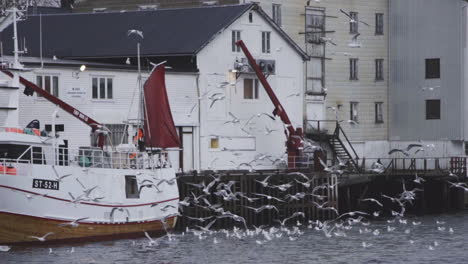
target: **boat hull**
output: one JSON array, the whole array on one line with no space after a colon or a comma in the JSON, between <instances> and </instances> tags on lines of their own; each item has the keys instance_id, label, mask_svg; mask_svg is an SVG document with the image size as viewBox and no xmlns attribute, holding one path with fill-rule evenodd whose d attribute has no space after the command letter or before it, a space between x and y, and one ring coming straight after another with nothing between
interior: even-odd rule
<instances>
[{"instance_id":1,"label":"boat hull","mask_svg":"<svg viewBox=\"0 0 468 264\"><path fill-rule=\"evenodd\" d=\"M98 241L128 238L135 238L144 236L144 232L148 232L152 236L157 236L164 235L166 231L161 220L157 220L144 222L109 224L80 223L77 227L63 226L58 226L66 221L29 216L7 213L0 213L0 244L4 245L23 244L60 243L65 241L70 242L79 242ZM176 217L169 217L165 220L168 231L176 225ZM47 237L44 243L30 236L40 237L50 232L54 233Z\"/></svg>"},{"instance_id":2,"label":"boat hull","mask_svg":"<svg viewBox=\"0 0 468 264\"><path fill-rule=\"evenodd\" d=\"M16 164L17 175L0 174L0 245L41 242L31 236L41 237L48 233L54 233L46 238L46 242L61 242L65 240L82 242L89 241L144 236L144 231L148 232L154 236L165 233L163 220L166 224L166 229L174 228L178 207L178 189L174 171L168 168L153 170L137 170L96 169L85 171L79 167L66 167L42 165ZM129 174L134 176L135 182L139 188L138 197L127 197L126 188L126 178ZM147 182L161 182L158 186L141 188ZM54 169L58 175L71 175L58 182ZM77 227L71 227L69 224L81 218ZM59 226L65 223L69 223L65 226ZM38 185L39 180L43 185Z\"/></svg>"}]
</instances>

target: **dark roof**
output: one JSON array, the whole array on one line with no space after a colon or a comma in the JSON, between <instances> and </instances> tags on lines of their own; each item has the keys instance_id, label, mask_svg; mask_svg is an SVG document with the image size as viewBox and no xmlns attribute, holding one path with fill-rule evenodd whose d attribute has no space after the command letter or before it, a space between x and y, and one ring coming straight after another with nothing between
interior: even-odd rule
<instances>
[{"instance_id":1,"label":"dark roof","mask_svg":"<svg viewBox=\"0 0 468 264\"><path fill-rule=\"evenodd\" d=\"M178 55L185 55L194 54L219 31L234 21L252 6L249 5L222 6L198 8L176 9L166 9L147 11L59 14L42 15L42 19L44 56L53 56L69 58L104 57L116 57L133 56L136 52L136 40L126 36L129 29L142 30L145 37L141 42L141 56ZM19 40L25 39L29 50L28 56L39 56L39 16L29 16L27 20L18 24ZM5 53L11 55L12 45L11 40L12 30L10 25L1 35Z\"/></svg>"},{"instance_id":2,"label":"dark roof","mask_svg":"<svg viewBox=\"0 0 468 264\"><path fill-rule=\"evenodd\" d=\"M22 44L25 40L28 51L27 56L40 56L40 35L39 20L42 19L43 44L43 56L48 57L56 56L60 58L76 58L80 59L99 58L130 57L136 55L136 39L127 36L127 30L132 29L142 30L144 38L141 42L141 55L146 57L163 56L194 56L221 31L250 9L256 9L297 51L305 59L307 55L255 4L236 5L190 8L166 9L143 11L109 12L95 13L47 14L40 16L31 16L18 24L19 39ZM0 38L3 44L4 54L12 55L12 25L0 33Z\"/></svg>"}]
</instances>

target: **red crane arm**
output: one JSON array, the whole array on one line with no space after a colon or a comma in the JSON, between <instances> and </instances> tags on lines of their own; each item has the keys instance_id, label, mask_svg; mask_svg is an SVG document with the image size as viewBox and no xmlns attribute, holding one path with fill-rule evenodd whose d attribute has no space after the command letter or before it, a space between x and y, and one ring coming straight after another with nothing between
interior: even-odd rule
<instances>
[{"instance_id":1,"label":"red crane arm","mask_svg":"<svg viewBox=\"0 0 468 264\"><path fill-rule=\"evenodd\" d=\"M31 82L20 76L19 79L20 83L24 85L27 89L31 89L52 103L58 105L62 109L75 117L86 124L91 127L93 132L103 127L102 125L90 117L86 115L77 109L49 93L35 84ZM104 134L100 133L98 137L98 146L102 148L104 144ZM10 71L0 70L5 74L12 78L13 78L13 74Z\"/></svg>"},{"instance_id":2,"label":"red crane arm","mask_svg":"<svg viewBox=\"0 0 468 264\"><path fill-rule=\"evenodd\" d=\"M303 154L303 134L302 129L295 129L292 124L287 114L273 90L266 79L262 71L251 54L242 40L240 40L235 44L240 47L246 56L249 63L252 68L255 72L260 81L275 107L272 115L279 116L282 121L286 127L288 132L286 144L288 155L288 167L291 169L299 168L300 164L300 160Z\"/></svg>"},{"instance_id":3,"label":"red crane arm","mask_svg":"<svg viewBox=\"0 0 468 264\"><path fill-rule=\"evenodd\" d=\"M269 84L262 71L251 54L242 40L240 40L235 44L241 48L246 56L249 63L259 79L268 95L273 103L275 108L272 115L279 116L282 121L288 129L289 135L295 135L295 130L287 114L273 90Z\"/></svg>"}]
</instances>

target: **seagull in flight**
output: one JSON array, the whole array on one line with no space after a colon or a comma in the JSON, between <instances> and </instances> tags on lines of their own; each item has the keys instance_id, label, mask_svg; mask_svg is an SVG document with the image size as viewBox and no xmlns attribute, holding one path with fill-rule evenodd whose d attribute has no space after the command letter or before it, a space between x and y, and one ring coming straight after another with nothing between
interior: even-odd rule
<instances>
[{"instance_id":1,"label":"seagull in flight","mask_svg":"<svg viewBox=\"0 0 468 264\"><path fill-rule=\"evenodd\" d=\"M67 174L60 176L59 175L55 167L55 165L52 165L52 168L55 174L58 181L61 182L62 180L63 179L72 175L74 174Z\"/></svg>"},{"instance_id":2,"label":"seagull in flight","mask_svg":"<svg viewBox=\"0 0 468 264\"><path fill-rule=\"evenodd\" d=\"M388 154L389 155L391 155L395 153L401 153L405 155L405 156L409 156L409 155L405 150L399 149L393 149L389 151Z\"/></svg>"},{"instance_id":3,"label":"seagull in flight","mask_svg":"<svg viewBox=\"0 0 468 264\"><path fill-rule=\"evenodd\" d=\"M240 119L233 114L232 112L228 112L228 114L233 118L230 120L223 123L225 124L230 123L237 124L235 123L240 123Z\"/></svg>"},{"instance_id":4,"label":"seagull in flight","mask_svg":"<svg viewBox=\"0 0 468 264\"><path fill-rule=\"evenodd\" d=\"M50 232L41 237L33 236L29 236L30 238L34 238L41 242L45 242L47 237L56 233L52 232Z\"/></svg>"},{"instance_id":5,"label":"seagull in flight","mask_svg":"<svg viewBox=\"0 0 468 264\"><path fill-rule=\"evenodd\" d=\"M133 29L127 31L127 36L136 35L140 37L142 39L144 39L143 32L139 30Z\"/></svg>"},{"instance_id":6,"label":"seagull in flight","mask_svg":"<svg viewBox=\"0 0 468 264\"><path fill-rule=\"evenodd\" d=\"M352 38L352 39L350 43L348 43L348 47L353 48L361 48L361 43L359 43L357 39L360 35L360 33L355 34Z\"/></svg>"},{"instance_id":7,"label":"seagull in flight","mask_svg":"<svg viewBox=\"0 0 468 264\"><path fill-rule=\"evenodd\" d=\"M340 12L344 14L350 19L350 23L361 23L365 25L370 27L371 26L367 23L363 21L359 20L357 21L353 18L352 18L350 14L341 9L340 8Z\"/></svg>"},{"instance_id":8,"label":"seagull in flight","mask_svg":"<svg viewBox=\"0 0 468 264\"><path fill-rule=\"evenodd\" d=\"M264 197L268 200L275 200L281 202L283 202L284 204L285 201L278 198L263 194L257 193L253 193L251 194L259 196Z\"/></svg>"},{"instance_id":9,"label":"seagull in flight","mask_svg":"<svg viewBox=\"0 0 468 264\"><path fill-rule=\"evenodd\" d=\"M59 224L58 226L64 227L68 226L72 228L75 228L79 226L79 223L80 221L88 219L90 217L83 217L85 218L81 218L74 220L75 221Z\"/></svg>"},{"instance_id":10,"label":"seagull in flight","mask_svg":"<svg viewBox=\"0 0 468 264\"><path fill-rule=\"evenodd\" d=\"M259 213L263 211L264 210L268 209L269 210L274 210L278 212L279 214L279 211L277 207L273 205L265 205L263 206L262 206L258 208L256 208L248 206L243 206L246 208L251 209L255 211L255 213Z\"/></svg>"},{"instance_id":11,"label":"seagull in flight","mask_svg":"<svg viewBox=\"0 0 468 264\"><path fill-rule=\"evenodd\" d=\"M377 200L373 198L367 198L365 199L360 200L363 201L368 201L373 202L377 204L381 207L383 207L383 204Z\"/></svg>"}]
</instances>

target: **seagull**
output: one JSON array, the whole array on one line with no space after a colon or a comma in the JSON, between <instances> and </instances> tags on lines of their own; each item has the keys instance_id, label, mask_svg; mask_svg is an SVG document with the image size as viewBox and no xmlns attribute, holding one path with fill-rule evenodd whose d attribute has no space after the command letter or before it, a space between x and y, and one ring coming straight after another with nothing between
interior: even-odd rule
<instances>
[{"instance_id":1,"label":"seagull","mask_svg":"<svg viewBox=\"0 0 468 264\"><path fill-rule=\"evenodd\" d=\"M190 117L198 104L199 103L195 103L191 108L189 114L188 112L187 116Z\"/></svg>"},{"instance_id":2,"label":"seagull","mask_svg":"<svg viewBox=\"0 0 468 264\"><path fill-rule=\"evenodd\" d=\"M232 118L233 119L225 122L223 123L225 124L230 123L237 124L235 123L240 123L240 119L233 114L234 113L229 112L228 113Z\"/></svg>"},{"instance_id":3,"label":"seagull","mask_svg":"<svg viewBox=\"0 0 468 264\"><path fill-rule=\"evenodd\" d=\"M450 188L454 187L463 189L463 190L468 192L468 188L465 183L455 183L448 181L447 182L451 185Z\"/></svg>"},{"instance_id":4,"label":"seagull","mask_svg":"<svg viewBox=\"0 0 468 264\"><path fill-rule=\"evenodd\" d=\"M302 185L307 188L309 188L311 184L312 181L316 179L314 178L311 179L305 182L302 182L296 179L294 179L296 182Z\"/></svg>"},{"instance_id":5,"label":"seagull","mask_svg":"<svg viewBox=\"0 0 468 264\"><path fill-rule=\"evenodd\" d=\"M266 177L263 181L255 180L256 182L260 183L263 187L267 187L268 186L268 182L269 178L273 175L270 175Z\"/></svg>"},{"instance_id":6,"label":"seagull","mask_svg":"<svg viewBox=\"0 0 468 264\"><path fill-rule=\"evenodd\" d=\"M315 205L316 205L317 208L323 210L331 210L337 214L335 215L339 215L339 214L338 210L334 207L323 207L324 205L328 203L328 201L322 204L318 204L317 202L313 201L311 202Z\"/></svg>"},{"instance_id":7,"label":"seagull","mask_svg":"<svg viewBox=\"0 0 468 264\"><path fill-rule=\"evenodd\" d=\"M354 120L346 120L347 123L351 125L359 125L357 124L359 123ZM345 120L342 120L338 122L340 122L340 123L344 121Z\"/></svg>"},{"instance_id":8,"label":"seagull","mask_svg":"<svg viewBox=\"0 0 468 264\"><path fill-rule=\"evenodd\" d=\"M286 201L267 195L258 193L253 193L251 194L259 196L264 197L268 200L275 200L281 202L285 203L284 202Z\"/></svg>"},{"instance_id":9,"label":"seagull","mask_svg":"<svg viewBox=\"0 0 468 264\"><path fill-rule=\"evenodd\" d=\"M166 205L165 207L161 208L161 211L165 212L170 208L177 208L175 206L171 205Z\"/></svg>"},{"instance_id":10,"label":"seagull","mask_svg":"<svg viewBox=\"0 0 468 264\"><path fill-rule=\"evenodd\" d=\"M204 227L196 225L196 227L197 227L206 232L210 232L211 230L208 229L217 221L217 218L214 219L214 220L209 223Z\"/></svg>"},{"instance_id":11,"label":"seagull","mask_svg":"<svg viewBox=\"0 0 468 264\"><path fill-rule=\"evenodd\" d=\"M210 108L212 108L212 107L217 101L225 99L225 95L221 93L215 93L213 94L209 97L207 98L211 101Z\"/></svg>"},{"instance_id":12,"label":"seagull","mask_svg":"<svg viewBox=\"0 0 468 264\"><path fill-rule=\"evenodd\" d=\"M55 167L55 165L52 165L52 168L55 174L58 181L61 182L61 180L72 175L73 174L67 174L60 176L59 175Z\"/></svg>"},{"instance_id":13,"label":"seagull","mask_svg":"<svg viewBox=\"0 0 468 264\"><path fill-rule=\"evenodd\" d=\"M47 237L56 233L52 232L50 232L41 237L33 236L29 236L30 238L34 238L41 242L45 242Z\"/></svg>"},{"instance_id":14,"label":"seagull","mask_svg":"<svg viewBox=\"0 0 468 264\"><path fill-rule=\"evenodd\" d=\"M59 224L58 226L64 227L69 226L72 228L75 228L79 226L79 223L80 221L88 219L90 217L83 217L85 218L81 218L74 220L75 221Z\"/></svg>"},{"instance_id":15,"label":"seagull","mask_svg":"<svg viewBox=\"0 0 468 264\"><path fill-rule=\"evenodd\" d=\"M114 216L114 212L117 210L118 211L123 212L125 211L127 215L127 219L130 215L129 210L125 208L119 207L116 207L112 208L110 215L110 219L114 219L113 216Z\"/></svg>"},{"instance_id":16,"label":"seagull","mask_svg":"<svg viewBox=\"0 0 468 264\"><path fill-rule=\"evenodd\" d=\"M423 145L421 144L409 144L406 149L406 151L409 151L413 148L423 148Z\"/></svg>"},{"instance_id":17,"label":"seagull","mask_svg":"<svg viewBox=\"0 0 468 264\"><path fill-rule=\"evenodd\" d=\"M418 177L417 173L416 175L415 173L415 179L412 181L419 184L423 184L421 183L426 181L421 177Z\"/></svg>"},{"instance_id":18,"label":"seagull","mask_svg":"<svg viewBox=\"0 0 468 264\"><path fill-rule=\"evenodd\" d=\"M263 206L262 206L258 208L251 207L247 206L243 206L246 208L251 209L255 211L255 213L259 213L263 211L264 210L268 209L269 210L274 210L278 212L279 214L279 212L278 208L273 205L265 205Z\"/></svg>"},{"instance_id":19,"label":"seagull","mask_svg":"<svg viewBox=\"0 0 468 264\"><path fill-rule=\"evenodd\" d=\"M325 43L327 42L335 46L337 46L337 44L330 38L324 37L319 38Z\"/></svg>"},{"instance_id":20,"label":"seagull","mask_svg":"<svg viewBox=\"0 0 468 264\"><path fill-rule=\"evenodd\" d=\"M299 93L294 93L287 96L285 97L287 98L296 96L300 96L301 94L301 92L297 92Z\"/></svg>"},{"instance_id":21,"label":"seagull","mask_svg":"<svg viewBox=\"0 0 468 264\"><path fill-rule=\"evenodd\" d=\"M373 202L377 204L381 207L383 207L383 204L377 200L372 198L367 198L365 199L360 200L363 201L368 201Z\"/></svg>"},{"instance_id":22,"label":"seagull","mask_svg":"<svg viewBox=\"0 0 468 264\"><path fill-rule=\"evenodd\" d=\"M148 238L149 242L150 245L154 245L158 243L155 241L155 240L151 238L149 234L145 231L144 233L147 238Z\"/></svg>"},{"instance_id":23,"label":"seagull","mask_svg":"<svg viewBox=\"0 0 468 264\"><path fill-rule=\"evenodd\" d=\"M273 132L278 130L273 129L269 129L266 125L265 128L265 135L269 135Z\"/></svg>"},{"instance_id":24,"label":"seagull","mask_svg":"<svg viewBox=\"0 0 468 264\"><path fill-rule=\"evenodd\" d=\"M340 8L340 12L344 14L350 19L350 23L361 23L365 25L370 27L371 26L367 23L363 21L357 21L353 18L352 18L350 14L341 9Z\"/></svg>"},{"instance_id":25,"label":"seagull","mask_svg":"<svg viewBox=\"0 0 468 264\"><path fill-rule=\"evenodd\" d=\"M0 252L7 252L12 248L9 246L0 245Z\"/></svg>"},{"instance_id":26,"label":"seagull","mask_svg":"<svg viewBox=\"0 0 468 264\"><path fill-rule=\"evenodd\" d=\"M143 32L139 30L133 29L127 31L127 36L133 35L137 35L138 36L142 39L144 39Z\"/></svg>"},{"instance_id":27,"label":"seagull","mask_svg":"<svg viewBox=\"0 0 468 264\"><path fill-rule=\"evenodd\" d=\"M373 244L369 243L368 245L367 243L363 241L362 243L362 247L365 248L371 247Z\"/></svg>"},{"instance_id":28,"label":"seagull","mask_svg":"<svg viewBox=\"0 0 468 264\"><path fill-rule=\"evenodd\" d=\"M405 150L399 149L393 149L389 151L388 154L388 155L392 155L394 153L401 153L405 155L405 156L409 156L409 155Z\"/></svg>"},{"instance_id":29,"label":"seagull","mask_svg":"<svg viewBox=\"0 0 468 264\"><path fill-rule=\"evenodd\" d=\"M215 216L204 217L194 218L196 217L185 216L186 218L197 221L202 222L206 221L213 218Z\"/></svg>"},{"instance_id":30,"label":"seagull","mask_svg":"<svg viewBox=\"0 0 468 264\"><path fill-rule=\"evenodd\" d=\"M156 186L158 185L152 184L144 184L146 185L141 185L139 189L139 194L141 194L142 189L146 187L149 188L153 187L156 188L156 189L158 193L161 192L163 192Z\"/></svg>"},{"instance_id":31,"label":"seagull","mask_svg":"<svg viewBox=\"0 0 468 264\"><path fill-rule=\"evenodd\" d=\"M278 222L282 225L280 226L284 226L287 221L294 218L298 216L300 216L304 218L305 216L306 215L302 212L296 212L291 215L291 216L286 218L282 220L276 219L274 219L274 221Z\"/></svg>"},{"instance_id":32,"label":"seagull","mask_svg":"<svg viewBox=\"0 0 468 264\"><path fill-rule=\"evenodd\" d=\"M359 43L357 39L360 35L360 33L358 33L354 35L350 43L348 43L348 47L353 48L359 48L361 47L361 43Z\"/></svg>"}]
</instances>

